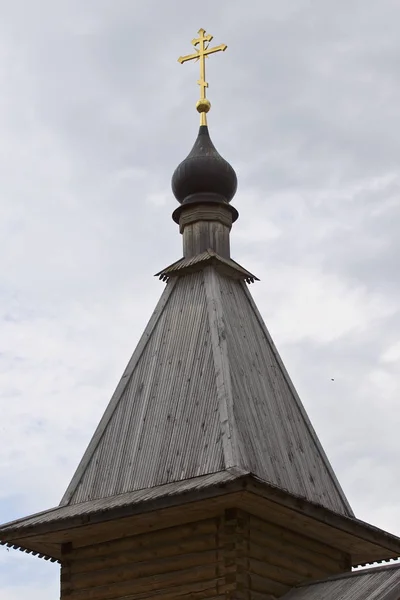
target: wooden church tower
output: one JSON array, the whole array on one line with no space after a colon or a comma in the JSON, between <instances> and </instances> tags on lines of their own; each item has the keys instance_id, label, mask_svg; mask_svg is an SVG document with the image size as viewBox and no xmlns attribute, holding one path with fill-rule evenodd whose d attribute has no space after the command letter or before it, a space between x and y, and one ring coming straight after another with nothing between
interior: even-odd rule
<instances>
[{"instance_id":1,"label":"wooden church tower","mask_svg":"<svg viewBox=\"0 0 400 600\"><path fill-rule=\"evenodd\" d=\"M189 155L176 169L171 184L179 205L173 215L183 237L183 258L159 273L167 285L73 478L59 506L0 527L0 542L61 564L61 599L66 600L156 600L246 599L251 600L345 598L349 585L364 592L350 598L365 599L365 576L351 574L352 566L399 557L400 539L355 518L247 287L257 278L230 257L230 230L239 213L230 204L238 185L233 167L220 156L210 138L205 115L211 106L206 98L204 57L226 46L210 47L211 37L200 29L194 54L178 59L200 58L200 99L196 107L202 116L199 134ZM383 577L383 592L400 587L400 569L366 570L373 586ZM331 594L342 585L343 595ZM372 598L390 598L383 593Z\"/></svg>"}]
</instances>

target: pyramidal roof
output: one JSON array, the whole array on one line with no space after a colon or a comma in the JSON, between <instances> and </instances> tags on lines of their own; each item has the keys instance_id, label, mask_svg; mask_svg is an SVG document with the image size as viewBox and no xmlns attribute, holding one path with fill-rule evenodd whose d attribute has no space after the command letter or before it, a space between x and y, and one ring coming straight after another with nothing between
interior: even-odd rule
<instances>
[{"instance_id":1,"label":"pyramidal roof","mask_svg":"<svg viewBox=\"0 0 400 600\"><path fill-rule=\"evenodd\" d=\"M173 173L172 189L180 205L172 214L183 236L183 258L157 274L168 283L103 417L61 502L62 507L109 499L141 490L149 490L219 473L223 477L237 473L253 475L267 484L345 516L353 514L245 283L256 281L256 277L230 258L229 236L232 224L238 217L238 211L229 204L237 189L237 177L231 165L220 156L210 139L208 127L202 124L191 152Z\"/></svg>"},{"instance_id":2,"label":"pyramidal roof","mask_svg":"<svg viewBox=\"0 0 400 600\"><path fill-rule=\"evenodd\" d=\"M294 495L321 505L343 515L353 515L350 508L245 283L223 274L213 265L206 265L196 272L170 279L162 296L88 448L62 500L62 505L86 502L220 472L235 467Z\"/></svg>"}]
</instances>

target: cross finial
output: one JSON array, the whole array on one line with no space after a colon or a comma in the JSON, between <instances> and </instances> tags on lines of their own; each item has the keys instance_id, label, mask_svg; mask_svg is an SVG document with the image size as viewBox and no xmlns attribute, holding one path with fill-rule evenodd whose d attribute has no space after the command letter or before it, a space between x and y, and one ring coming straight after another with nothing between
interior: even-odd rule
<instances>
[{"instance_id":1,"label":"cross finial","mask_svg":"<svg viewBox=\"0 0 400 600\"><path fill-rule=\"evenodd\" d=\"M206 89L208 85L205 78L205 59L211 54L220 51L225 51L228 45L224 44L210 48L210 43L214 36L207 34L205 30L201 28L198 32L199 37L192 40L191 44L195 47L196 52L188 55L179 57L178 62L182 63L195 59L200 61L200 78L197 83L200 87L200 98L195 106L200 115L200 125L207 125L206 113L211 109L211 102L206 97Z\"/></svg>"}]
</instances>

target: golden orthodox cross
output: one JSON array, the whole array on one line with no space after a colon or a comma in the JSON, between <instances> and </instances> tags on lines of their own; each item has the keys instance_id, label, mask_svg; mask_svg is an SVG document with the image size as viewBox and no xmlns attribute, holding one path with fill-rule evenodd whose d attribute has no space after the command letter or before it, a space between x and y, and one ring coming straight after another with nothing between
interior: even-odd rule
<instances>
[{"instance_id":1,"label":"golden orthodox cross","mask_svg":"<svg viewBox=\"0 0 400 600\"><path fill-rule=\"evenodd\" d=\"M206 114L210 109L211 104L206 97L206 89L208 85L205 78L205 59L211 54L220 51L225 51L228 45L224 44L210 48L210 43L214 36L205 33L207 32L203 29L198 30L199 37L192 40L191 44L195 47L196 52L188 55L179 57L178 62L182 64L185 62L192 60L200 60L200 78L197 82L200 87L200 100L197 102L196 107L201 116L200 125L207 125Z\"/></svg>"}]
</instances>

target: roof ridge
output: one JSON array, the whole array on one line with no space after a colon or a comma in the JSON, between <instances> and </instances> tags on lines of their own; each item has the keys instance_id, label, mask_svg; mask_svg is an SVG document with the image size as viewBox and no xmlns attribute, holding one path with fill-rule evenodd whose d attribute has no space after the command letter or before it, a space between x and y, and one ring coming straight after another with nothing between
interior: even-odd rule
<instances>
[{"instance_id":1,"label":"roof ridge","mask_svg":"<svg viewBox=\"0 0 400 600\"><path fill-rule=\"evenodd\" d=\"M176 283L176 278L168 282L158 303L135 349L107 407L97 427L73 476L71 481L60 502L60 506L64 506L70 503L89 463L109 423L130 380L130 378L141 356L144 351L153 331L156 326L161 315L171 296Z\"/></svg>"},{"instance_id":2,"label":"roof ridge","mask_svg":"<svg viewBox=\"0 0 400 600\"><path fill-rule=\"evenodd\" d=\"M224 320L222 298L216 270L210 265L204 271L204 282L208 317L209 322L213 357L216 375L216 382L221 433L223 454L226 469L233 467L239 467L236 422L233 407L232 387L226 336L226 328Z\"/></svg>"}]
</instances>

